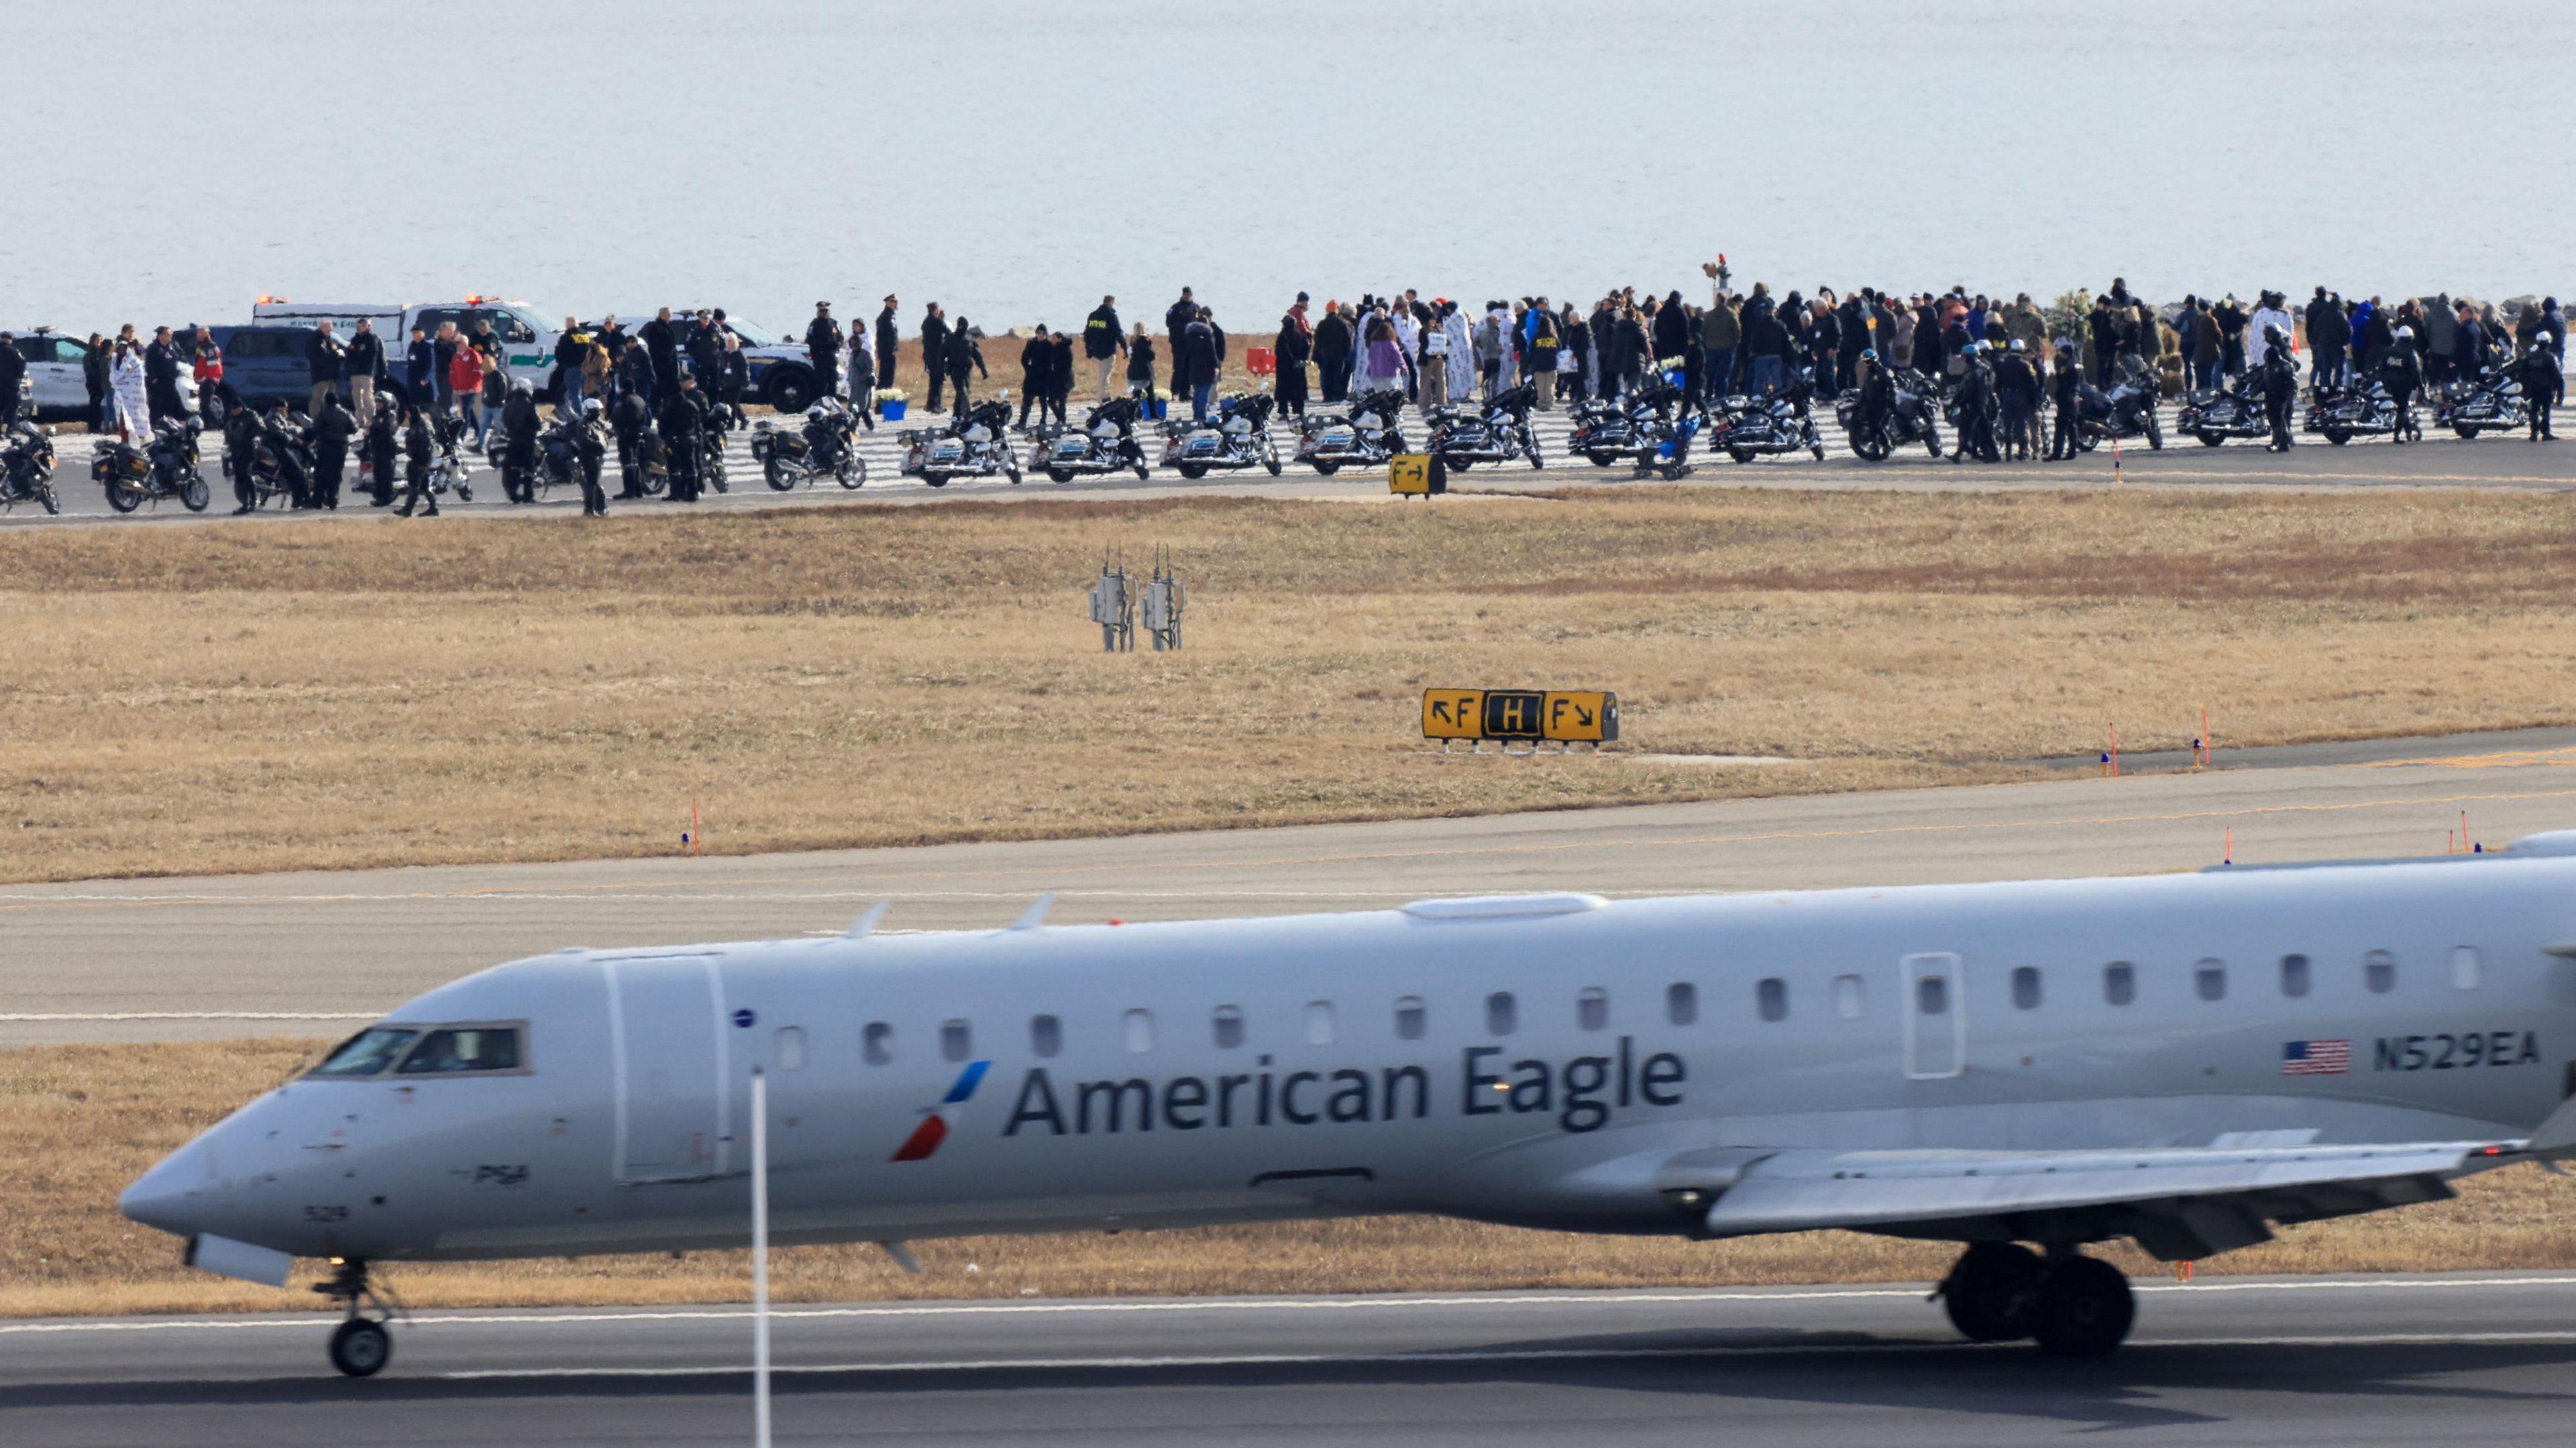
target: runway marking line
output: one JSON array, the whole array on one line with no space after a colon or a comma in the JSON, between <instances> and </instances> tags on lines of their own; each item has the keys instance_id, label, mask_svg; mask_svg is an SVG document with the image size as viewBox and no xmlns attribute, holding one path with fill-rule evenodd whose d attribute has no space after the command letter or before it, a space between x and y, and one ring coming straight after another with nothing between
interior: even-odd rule
<instances>
[{"instance_id":1,"label":"runway marking line","mask_svg":"<svg viewBox=\"0 0 2576 1448\"><path fill-rule=\"evenodd\" d=\"M1678 837L1564 841L1438 849L1409 849L1235 860L1193 860L1055 867L1020 866L895 872L866 877L878 881L1039 875L1049 878L1198 870L1252 870L1299 866L1643 848L1743 845L1915 835L1981 833L2349 812L2359 810L2515 802L2576 797L2576 788L2197 809L2143 813L1775 831ZM758 878L713 881L615 881L593 886L522 890L502 887L375 894L123 897L0 897L0 912L61 908L152 909L186 905L233 906L495 899L607 898L610 891L654 891L648 898L671 898L670 889L759 885ZM858 886L845 894L852 898L883 892ZM2301 767L2339 771L2368 766L2338 765ZM2294 770L2265 771L2276 778Z\"/></svg>"},{"instance_id":2,"label":"runway marking line","mask_svg":"<svg viewBox=\"0 0 2576 1448\"><path fill-rule=\"evenodd\" d=\"M1876 1355L1970 1352L2030 1352L2024 1343L1903 1339L1840 1343L1713 1345L1682 1348L1602 1348L1463 1350L1404 1352L940 1360L795 1365L774 1363L770 1371L784 1375L939 1373L1051 1370L1138 1370L1235 1367L1463 1364L1550 1361L1652 1360L1871 1354ZM2132 1338L2123 1350L2166 1348L2315 1347L2420 1344L2576 1343L2576 1330L2498 1333L2435 1333L2217 1338ZM740 1374L753 1371L749 1363L693 1366L472 1369L437 1373L439 1380L458 1381L575 1378L667 1378Z\"/></svg>"},{"instance_id":3,"label":"runway marking line","mask_svg":"<svg viewBox=\"0 0 2576 1448\"><path fill-rule=\"evenodd\" d=\"M1709 1304L1874 1299L1923 1300L1930 1284L1877 1287L1586 1294L1463 1294L1392 1297L1041 1302L921 1303L772 1309L773 1320L818 1320L900 1317L1240 1312L1364 1311L1427 1308L1557 1306L1616 1307L1638 1304ZM2290 1281L2202 1281L2191 1284L2133 1282L2133 1291L2143 1294L2178 1293L2441 1290L2576 1286L2576 1275L2489 1278L2324 1278ZM595 1324L599 1323L749 1320L748 1306L506 1314L464 1312L407 1318L406 1326ZM0 1335L218 1330L310 1329L330 1320L320 1312L304 1316L0 1323Z\"/></svg>"}]
</instances>

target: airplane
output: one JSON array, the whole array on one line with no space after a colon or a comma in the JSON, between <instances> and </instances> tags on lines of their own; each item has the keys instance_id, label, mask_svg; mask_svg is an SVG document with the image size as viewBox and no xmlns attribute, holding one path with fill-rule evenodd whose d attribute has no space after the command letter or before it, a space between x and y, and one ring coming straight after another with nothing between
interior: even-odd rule
<instances>
[{"instance_id":1,"label":"airplane","mask_svg":"<svg viewBox=\"0 0 2576 1448\"><path fill-rule=\"evenodd\" d=\"M878 934L882 904L842 937L548 954L494 967L419 996L169 1156L120 1197L127 1217L182 1236L196 1268L282 1286L296 1256L330 1259L334 1366L365 1377L391 1356L377 1263L743 1247L749 1235L748 1084L766 1078L772 1235L780 1244L876 1241L909 1268L909 1240L948 1235L1141 1229L1339 1215L1429 1212L1520 1226L1703 1239L1834 1227L1963 1245L1937 1295L1962 1335L2082 1359L2115 1350L2135 1320L2128 1281L2084 1246L2126 1237L2160 1260L2205 1259L2297 1224L2449 1197L2458 1177L2576 1152L2576 829L2477 856L2212 869L2198 874L1608 901L1585 893L1438 899L1370 912L1150 924L1046 925L1044 900L1007 930Z\"/></svg>"}]
</instances>

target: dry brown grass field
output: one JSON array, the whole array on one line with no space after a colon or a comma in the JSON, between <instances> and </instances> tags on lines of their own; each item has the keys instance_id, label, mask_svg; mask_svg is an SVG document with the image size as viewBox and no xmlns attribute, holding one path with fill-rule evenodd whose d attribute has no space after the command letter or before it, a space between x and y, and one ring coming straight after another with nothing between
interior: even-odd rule
<instances>
[{"instance_id":1,"label":"dry brown grass field","mask_svg":"<svg viewBox=\"0 0 2576 1448\"><path fill-rule=\"evenodd\" d=\"M18 529L0 537L0 606L12 621L0 716L0 880L633 855L674 850L695 802L710 850L735 852L1472 813L2004 778L2008 760L2094 751L2112 722L2129 749L2182 745L2208 706L2220 746L2576 721L2576 499L2522 496L1849 495L1645 489L1556 498L1453 497L1428 506L1226 499L853 506L685 517L638 509L606 521L342 518L306 527ZM1421 687L1539 685L1618 690L1627 742L1602 757L1444 757L1417 737ZM1186 651L1103 656L1083 595L1105 552L1138 567L1168 546L1193 590ZM1665 758L1709 754L1792 755L1794 766L1708 767Z\"/></svg>"},{"instance_id":2,"label":"dry brown grass field","mask_svg":"<svg viewBox=\"0 0 2576 1448\"><path fill-rule=\"evenodd\" d=\"M782 1300L1267 1293L1932 1280L1947 1268L1949 1249L1835 1231L1700 1245L1674 1239L1578 1237L1427 1218L1397 1217L1175 1232L952 1240L917 1244L925 1275L905 1276L872 1247L793 1248L778 1254L774 1286ZM162 1153L291 1072L321 1043L264 1040L137 1047L41 1047L0 1051L0 1158L16 1164L0 1182L0 1213L14 1225L0 1240L0 1316L318 1308L319 1298L210 1277L181 1267L176 1240L117 1217L114 1195ZM2206 1273L2565 1268L2576 1265L2576 1181L2520 1167L2463 1182L2459 1200L2286 1230L2280 1241L2199 1264ZM500 1264L426 1265L391 1269L393 1284L416 1304L460 1306L738 1301L748 1294L745 1254L703 1253ZM2133 1272L2169 1271L2130 1251L2111 1254Z\"/></svg>"}]
</instances>

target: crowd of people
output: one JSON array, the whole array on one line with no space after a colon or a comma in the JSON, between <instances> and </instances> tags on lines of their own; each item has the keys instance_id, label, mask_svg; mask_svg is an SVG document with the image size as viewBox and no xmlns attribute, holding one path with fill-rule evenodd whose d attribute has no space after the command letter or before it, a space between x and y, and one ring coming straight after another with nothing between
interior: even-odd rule
<instances>
[{"instance_id":1,"label":"crowd of people","mask_svg":"<svg viewBox=\"0 0 2576 1448\"><path fill-rule=\"evenodd\" d=\"M2037 457L2050 404L2061 422L2045 456L2073 451L2066 429L2079 390L2130 379L2173 392L2241 386L2266 405L2276 448L2290 445L2287 420L2302 383L2313 396L2375 381L2397 402L2399 440L2419 434L2410 405L2421 392L2510 370L2523 383L2531 437L2549 438L2565 365L2567 323L2555 296L2500 309L2450 297L2349 299L2321 286L2294 312L2279 290L2151 306L2120 279L2080 308L1950 291L1730 291L1725 267L1707 264L1707 301L1617 289L1585 305L1539 295L1469 304L1412 290L1321 304L1299 291L1268 339L1276 413L1288 421L1375 390L1396 389L1425 410L1531 386L1538 408L1628 397L1642 389L1706 412L1731 395L1858 396L1865 412L1905 384L1971 400L1955 456ZM307 337L308 415L321 454L341 454L359 438L377 467L377 503L391 507L392 452L402 447L414 503L436 504L418 490L431 440L445 428L483 448L497 425L509 459L533 454L539 405L526 380L510 378L491 322L413 330L399 353L363 319L345 339L325 320ZM676 316L667 307L630 330L614 317L593 328L567 317L548 380L559 406L616 439L627 497L642 497L635 464L648 432L670 445L672 498L697 497L694 440L742 418L752 370L721 307ZM1100 402L1125 393L1187 400L1193 418L1207 419L1233 342L1187 286L1163 313L1161 334L1124 320L1107 294L1074 334L1040 323L1022 340L1019 426L1063 424L1078 383ZM167 420L227 396L222 352L206 327L156 328L147 340L130 323L112 337L90 336L85 371L93 427L138 442ZM871 324L844 330L823 301L803 336L814 376L874 430L877 394L899 384L900 298L887 294ZM929 409L967 413L976 381L990 378L981 329L930 302L916 323ZM242 512L254 507L247 443L227 427L227 463ZM0 332L0 425L14 412L23 360ZM297 506L337 506L336 467L294 501ZM280 425L282 402L246 425Z\"/></svg>"}]
</instances>

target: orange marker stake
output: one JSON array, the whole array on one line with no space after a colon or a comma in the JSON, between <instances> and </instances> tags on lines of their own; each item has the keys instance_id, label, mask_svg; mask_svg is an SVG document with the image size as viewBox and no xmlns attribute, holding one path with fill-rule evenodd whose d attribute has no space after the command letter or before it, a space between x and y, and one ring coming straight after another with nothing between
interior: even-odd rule
<instances>
[{"instance_id":1,"label":"orange marker stake","mask_svg":"<svg viewBox=\"0 0 2576 1448\"><path fill-rule=\"evenodd\" d=\"M2232 826L2225 831L2223 862L2232 866Z\"/></svg>"}]
</instances>

